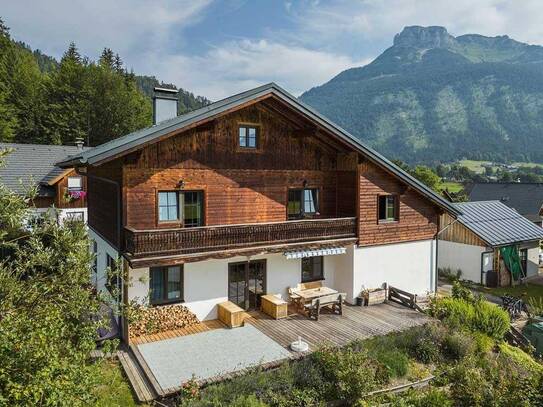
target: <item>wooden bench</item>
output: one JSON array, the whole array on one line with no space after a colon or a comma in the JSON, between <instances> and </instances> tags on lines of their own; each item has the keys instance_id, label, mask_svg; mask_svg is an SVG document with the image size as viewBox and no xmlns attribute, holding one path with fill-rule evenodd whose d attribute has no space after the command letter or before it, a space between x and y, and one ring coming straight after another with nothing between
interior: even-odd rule
<instances>
[{"instance_id":1,"label":"wooden bench","mask_svg":"<svg viewBox=\"0 0 543 407\"><path fill-rule=\"evenodd\" d=\"M289 298L292 304L298 309L303 308L303 304L300 297L296 292L309 289L319 288L323 286L321 281L313 281L315 282L298 283L296 287L288 287Z\"/></svg>"},{"instance_id":2,"label":"wooden bench","mask_svg":"<svg viewBox=\"0 0 543 407\"><path fill-rule=\"evenodd\" d=\"M287 318L288 314L288 303L279 297L278 295L269 294L261 296L261 311L275 319Z\"/></svg>"},{"instance_id":3,"label":"wooden bench","mask_svg":"<svg viewBox=\"0 0 543 407\"><path fill-rule=\"evenodd\" d=\"M217 305L218 307L218 314L219 320L231 328L239 327L243 325L245 316L245 310L230 301L226 301Z\"/></svg>"},{"instance_id":4,"label":"wooden bench","mask_svg":"<svg viewBox=\"0 0 543 407\"><path fill-rule=\"evenodd\" d=\"M346 293L338 293L336 294L332 294L320 297L312 300L310 305L305 306L309 319L313 318L316 320L318 320L321 309L325 307L329 307L334 314L342 315L342 310L343 302L346 296Z\"/></svg>"}]
</instances>

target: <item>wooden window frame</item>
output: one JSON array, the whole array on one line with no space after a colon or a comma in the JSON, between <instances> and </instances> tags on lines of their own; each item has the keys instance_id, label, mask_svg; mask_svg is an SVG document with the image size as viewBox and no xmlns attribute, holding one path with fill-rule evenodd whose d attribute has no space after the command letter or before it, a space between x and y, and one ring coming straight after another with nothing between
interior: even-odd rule
<instances>
[{"instance_id":1,"label":"wooden window frame","mask_svg":"<svg viewBox=\"0 0 543 407\"><path fill-rule=\"evenodd\" d=\"M185 227L190 228L205 226L205 222L206 196L205 190L200 189L178 190L163 190L161 189L156 191L155 198L156 206L155 204L156 209L155 213L156 217L156 226L173 226L185 228ZM185 226L184 213L181 200L181 195L185 193L192 193L194 192L199 193L201 197L201 225L197 226ZM177 212L178 216L176 220L160 220L159 194L168 192L175 192L177 196ZM183 203L184 205L184 198Z\"/></svg>"},{"instance_id":2,"label":"wooden window frame","mask_svg":"<svg viewBox=\"0 0 543 407\"><path fill-rule=\"evenodd\" d=\"M377 220L379 224L385 224L398 223L400 220L400 195L396 194L381 194L377 196ZM394 210L395 214L394 218L386 218L382 219L380 218L381 198L388 198L390 197L394 198ZM387 212L385 207L385 213Z\"/></svg>"},{"instance_id":3,"label":"wooden window frame","mask_svg":"<svg viewBox=\"0 0 543 407\"><path fill-rule=\"evenodd\" d=\"M314 256L312 257L306 257L301 259L301 271L300 269L301 275L301 282L304 283L319 281L324 281L325 279L324 266L324 256ZM317 277L314 277L314 276L310 279L304 279L303 269L303 265L304 261L310 260L312 261L312 265L314 264L314 260L318 258L319 260L320 258L321 265L320 263L321 275Z\"/></svg>"},{"instance_id":4,"label":"wooden window frame","mask_svg":"<svg viewBox=\"0 0 543 407\"><path fill-rule=\"evenodd\" d=\"M163 266L151 267L149 269L149 304L152 306L160 306L186 302L184 300L184 290L185 286L184 277L184 264L178 265ZM180 267L180 298L174 299L168 299L167 297L168 275L167 271L169 267ZM163 298L158 301L153 301L152 296L150 292L152 286L151 283L152 270L154 269L160 269L162 274L163 294Z\"/></svg>"},{"instance_id":5,"label":"wooden window frame","mask_svg":"<svg viewBox=\"0 0 543 407\"><path fill-rule=\"evenodd\" d=\"M286 208L286 214L287 220L316 219L320 217L321 211L320 212L321 204L321 188L308 186L308 187L297 188L295 187L290 187L287 189ZM296 218L292 217L291 219L289 216L289 196L291 191L302 191L300 216ZM317 190L317 195L315 212L308 212L308 214L312 214L314 216L306 216L305 208L304 193L305 190Z\"/></svg>"},{"instance_id":6,"label":"wooden window frame","mask_svg":"<svg viewBox=\"0 0 543 407\"><path fill-rule=\"evenodd\" d=\"M236 143L238 151L251 152L259 151L261 148L261 125L252 123L239 123L237 127ZM247 144L249 139L248 134L249 129L254 128L255 130L255 145L256 146L252 147L248 145L242 146L240 140L240 129L246 128L246 134L245 139Z\"/></svg>"}]
</instances>

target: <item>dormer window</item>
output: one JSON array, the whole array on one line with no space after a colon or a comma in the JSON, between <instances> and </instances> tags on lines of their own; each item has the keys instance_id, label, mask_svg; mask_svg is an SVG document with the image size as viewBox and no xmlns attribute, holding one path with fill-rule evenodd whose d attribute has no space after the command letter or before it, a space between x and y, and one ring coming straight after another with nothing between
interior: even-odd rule
<instances>
[{"instance_id":1,"label":"dormer window","mask_svg":"<svg viewBox=\"0 0 543 407\"><path fill-rule=\"evenodd\" d=\"M239 127L239 147L243 148L252 149L258 148L259 128L255 126L243 125Z\"/></svg>"}]
</instances>

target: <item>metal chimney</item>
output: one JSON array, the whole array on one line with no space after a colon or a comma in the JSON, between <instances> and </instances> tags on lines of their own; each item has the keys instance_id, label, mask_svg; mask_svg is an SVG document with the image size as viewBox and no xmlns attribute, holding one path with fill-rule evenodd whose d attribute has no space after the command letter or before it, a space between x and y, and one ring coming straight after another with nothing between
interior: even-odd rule
<instances>
[{"instance_id":1,"label":"metal chimney","mask_svg":"<svg viewBox=\"0 0 543 407\"><path fill-rule=\"evenodd\" d=\"M75 145L76 145L78 150L81 151L83 150L84 140L83 138L79 137L78 136L75 140Z\"/></svg>"},{"instance_id":2,"label":"metal chimney","mask_svg":"<svg viewBox=\"0 0 543 407\"><path fill-rule=\"evenodd\" d=\"M171 119L177 116L178 108L178 90L165 88L156 87L154 88L153 105L153 124L155 125L167 120Z\"/></svg>"}]
</instances>

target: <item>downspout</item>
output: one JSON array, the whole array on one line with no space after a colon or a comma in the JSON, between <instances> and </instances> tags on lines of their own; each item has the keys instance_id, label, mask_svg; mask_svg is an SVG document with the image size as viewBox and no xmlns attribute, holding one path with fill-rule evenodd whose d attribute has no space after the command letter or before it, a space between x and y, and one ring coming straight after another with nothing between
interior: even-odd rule
<instances>
[{"instance_id":1,"label":"downspout","mask_svg":"<svg viewBox=\"0 0 543 407\"><path fill-rule=\"evenodd\" d=\"M441 216L439 216L438 219L438 231L435 235L436 245L435 266L435 272L434 291L437 295L438 285L438 264L439 248L438 250L439 244L439 235L442 233L458 221L458 218L455 219L446 226L441 230L439 230L441 221Z\"/></svg>"}]
</instances>

